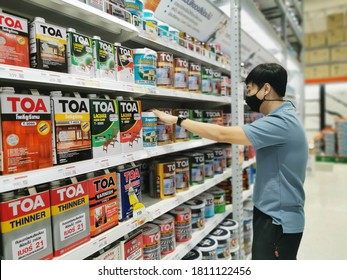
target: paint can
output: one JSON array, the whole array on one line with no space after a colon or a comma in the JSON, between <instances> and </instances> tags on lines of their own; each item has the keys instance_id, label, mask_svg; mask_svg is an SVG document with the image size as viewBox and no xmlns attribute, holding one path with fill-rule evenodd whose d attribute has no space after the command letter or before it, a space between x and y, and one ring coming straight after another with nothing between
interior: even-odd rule
<instances>
[{"instance_id":1,"label":"paint can","mask_svg":"<svg viewBox=\"0 0 347 280\"><path fill-rule=\"evenodd\" d=\"M182 205L178 207L169 212L175 217L175 232L176 242L184 242L189 241L192 237L192 222L191 211L189 207L184 205Z\"/></svg>"},{"instance_id":2,"label":"paint can","mask_svg":"<svg viewBox=\"0 0 347 280\"><path fill-rule=\"evenodd\" d=\"M157 57L157 53L154 51L150 49L146 48L143 48L139 49L135 49L133 50L134 58L134 74L135 82L136 84L145 85L155 86L156 84L156 71Z\"/></svg>"}]
</instances>

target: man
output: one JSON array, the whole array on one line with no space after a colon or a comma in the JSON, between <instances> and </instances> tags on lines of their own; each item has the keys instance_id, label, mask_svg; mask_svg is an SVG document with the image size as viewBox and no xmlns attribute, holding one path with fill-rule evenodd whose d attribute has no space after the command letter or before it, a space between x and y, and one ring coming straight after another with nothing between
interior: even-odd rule
<instances>
[{"instance_id":1,"label":"man","mask_svg":"<svg viewBox=\"0 0 347 280\"><path fill-rule=\"evenodd\" d=\"M246 79L247 93L245 99L251 110L263 113L264 117L257 120L251 124L240 126L227 127L194 121L180 117L169 115L157 110L152 110L160 119L169 124L177 124L188 130L205 138L221 142L244 145L253 145L256 151L257 169L257 175L254 190L253 199L254 205L252 259L256 260L295 259L298 251L304 228L304 206L305 196L303 187L308 153L308 146L303 127L296 115L294 105L284 100L287 81L287 71L281 66L274 63L260 64L251 71Z\"/></svg>"}]
</instances>

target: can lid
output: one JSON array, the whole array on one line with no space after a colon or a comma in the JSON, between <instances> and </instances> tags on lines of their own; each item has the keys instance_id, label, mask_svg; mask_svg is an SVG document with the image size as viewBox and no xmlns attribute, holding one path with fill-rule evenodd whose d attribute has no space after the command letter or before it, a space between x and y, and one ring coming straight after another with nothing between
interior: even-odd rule
<instances>
[{"instance_id":1,"label":"can lid","mask_svg":"<svg viewBox=\"0 0 347 280\"><path fill-rule=\"evenodd\" d=\"M97 98L97 94L96 94L92 93L94 94L89 94L87 95L89 99L90 98Z\"/></svg>"},{"instance_id":2,"label":"can lid","mask_svg":"<svg viewBox=\"0 0 347 280\"><path fill-rule=\"evenodd\" d=\"M174 209L170 211L170 213L175 214L184 214L188 212L190 213L191 211L189 207L184 205L181 205L179 206Z\"/></svg>"},{"instance_id":3,"label":"can lid","mask_svg":"<svg viewBox=\"0 0 347 280\"><path fill-rule=\"evenodd\" d=\"M133 53L135 54L139 54L152 55L156 57L157 57L157 53L153 50L148 48L136 48L138 49L133 49Z\"/></svg>"},{"instance_id":4,"label":"can lid","mask_svg":"<svg viewBox=\"0 0 347 280\"><path fill-rule=\"evenodd\" d=\"M158 224L158 225L172 223L174 221L174 217L172 215L168 214L164 214L160 216L154 220L153 219L153 223Z\"/></svg>"},{"instance_id":5,"label":"can lid","mask_svg":"<svg viewBox=\"0 0 347 280\"><path fill-rule=\"evenodd\" d=\"M114 46L121 46L121 43L120 42L116 42L115 41Z\"/></svg>"},{"instance_id":6,"label":"can lid","mask_svg":"<svg viewBox=\"0 0 347 280\"><path fill-rule=\"evenodd\" d=\"M214 198L213 194L207 192L203 192L205 193L202 193L195 197L197 198L206 200L209 199L214 199Z\"/></svg>"},{"instance_id":7,"label":"can lid","mask_svg":"<svg viewBox=\"0 0 347 280\"><path fill-rule=\"evenodd\" d=\"M76 32L76 29L72 28L68 28L67 31L68 32Z\"/></svg>"},{"instance_id":8,"label":"can lid","mask_svg":"<svg viewBox=\"0 0 347 280\"><path fill-rule=\"evenodd\" d=\"M218 246L218 241L213 237L206 237L202 239L196 246L199 250L203 252L207 252L212 250L216 250Z\"/></svg>"},{"instance_id":9,"label":"can lid","mask_svg":"<svg viewBox=\"0 0 347 280\"><path fill-rule=\"evenodd\" d=\"M40 22L45 23L45 19L41 17L34 17L34 21L36 22Z\"/></svg>"},{"instance_id":10,"label":"can lid","mask_svg":"<svg viewBox=\"0 0 347 280\"><path fill-rule=\"evenodd\" d=\"M218 195L225 195L225 190L222 189L218 187L213 187L208 190L206 191L208 192L216 195L220 194Z\"/></svg>"},{"instance_id":11,"label":"can lid","mask_svg":"<svg viewBox=\"0 0 347 280\"><path fill-rule=\"evenodd\" d=\"M149 17L153 17L154 16L154 12L152 10L148 9L143 9L143 17L145 18Z\"/></svg>"},{"instance_id":12,"label":"can lid","mask_svg":"<svg viewBox=\"0 0 347 280\"><path fill-rule=\"evenodd\" d=\"M63 95L61 91L50 91L50 96L53 96L62 97L62 95Z\"/></svg>"},{"instance_id":13,"label":"can lid","mask_svg":"<svg viewBox=\"0 0 347 280\"><path fill-rule=\"evenodd\" d=\"M160 232L160 227L158 225L151 223L147 223L142 226L143 231L143 235L149 235L156 234L159 230Z\"/></svg>"},{"instance_id":14,"label":"can lid","mask_svg":"<svg viewBox=\"0 0 347 280\"><path fill-rule=\"evenodd\" d=\"M202 252L200 250L196 249L193 249L189 251L182 259L183 260L202 260Z\"/></svg>"},{"instance_id":15,"label":"can lid","mask_svg":"<svg viewBox=\"0 0 347 280\"><path fill-rule=\"evenodd\" d=\"M201 209L201 208L205 207L205 202L203 200L197 199L192 199L190 200L186 202L185 201L185 205L186 205L192 209L193 210L197 209Z\"/></svg>"},{"instance_id":16,"label":"can lid","mask_svg":"<svg viewBox=\"0 0 347 280\"><path fill-rule=\"evenodd\" d=\"M222 228L224 228L230 231L233 230L237 229L239 227L239 223L237 221L230 219L226 219L224 220L218 225Z\"/></svg>"},{"instance_id":17,"label":"can lid","mask_svg":"<svg viewBox=\"0 0 347 280\"><path fill-rule=\"evenodd\" d=\"M215 228L212 232L211 230L210 235L214 237L215 239L220 240L225 240L229 238L230 238L231 235L229 231L223 228L219 227Z\"/></svg>"},{"instance_id":18,"label":"can lid","mask_svg":"<svg viewBox=\"0 0 347 280\"><path fill-rule=\"evenodd\" d=\"M10 94L15 93L15 91L14 87L0 87L0 93L12 93Z\"/></svg>"},{"instance_id":19,"label":"can lid","mask_svg":"<svg viewBox=\"0 0 347 280\"><path fill-rule=\"evenodd\" d=\"M94 34L93 39L100 40L101 40L101 37L96 35L95 36Z\"/></svg>"},{"instance_id":20,"label":"can lid","mask_svg":"<svg viewBox=\"0 0 347 280\"><path fill-rule=\"evenodd\" d=\"M157 118L155 114L152 112L142 112L141 115L142 113L142 117L153 117Z\"/></svg>"}]
</instances>

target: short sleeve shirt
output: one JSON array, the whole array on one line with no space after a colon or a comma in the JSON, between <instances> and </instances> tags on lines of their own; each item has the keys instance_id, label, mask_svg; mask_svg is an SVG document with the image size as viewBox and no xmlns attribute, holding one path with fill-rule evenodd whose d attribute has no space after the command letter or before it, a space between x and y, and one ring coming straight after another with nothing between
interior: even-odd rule
<instances>
[{"instance_id":1,"label":"short sleeve shirt","mask_svg":"<svg viewBox=\"0 0 347 280\"><path fill-rule=\"evenodd\" d=\"M305 195L303 187L308 156L308 145L303 127L295 112L294 106L289 102L285 102L275 109L268 115L242 127L248 138L254 147L256 151L257 170L253 196L254 206L264 213L272 217L274 224L282 225L283 233L296 233L303 232L305 219L304 214L304 207Z\"/></svg>"}]
</instances>

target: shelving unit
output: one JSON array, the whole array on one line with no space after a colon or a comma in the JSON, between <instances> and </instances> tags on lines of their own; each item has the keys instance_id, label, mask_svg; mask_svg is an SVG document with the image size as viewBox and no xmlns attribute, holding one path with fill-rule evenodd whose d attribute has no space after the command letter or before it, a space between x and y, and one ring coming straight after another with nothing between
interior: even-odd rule
<instances>
[{"instance_id":1,"label":"shelving unit","mask_svg":"<svg viewBox=\"0 0 347 280\"><path fill-rule=\"evenodd\" d=\"M192 105L204 103L211 107L230 106L233 114L233 125L243 124L243 93L240 84L240 48L242 37L250 39L250 52L256 51L260 57L263 51L270 57L277 61L284 59L261 47L261 43L249 38L253 36L240 28L240 0L230 1L232 5L230 9L232 33L232 62L230 66L216 62L159 38L154 40L136 29L132 24L125 22L76 0L20 0L18 1L7 1L1 4L3 9L16 14L32 18L38 15L44 16L50 23L76 28L79 32L89 35L99 35L102 39L112 42L126 42L140 44L146 47L171 52L177 56L186 57L193 61L201 62L217 69L226 74L231 74L233 96L216 96L192 93L173 89L165 89L157 87L146 87L131 83L117 82L95 79L91 79L74 75L0 64L0 81L6 85L13 85L30 88L78 91L85 93L97 92L106 93L113 97L123 95L143 100L150 105L154 102L176 102L180 105ZM94 238L89 242L65 254L57 259L83 259L112 243L128 233L188 200L227 178L233 177L233 206L228 206L225 215L218 215L217 219L207 223L204 231L195 233L192 243L179 245L178 251L164 259L178 259L182 257L192 248L217 224L229 213L233 211L238 220L242 221L242 211L241 206L245 195L250 196L249 192L242 192L242 170L255 161L249 161L242 165L239 161L239 147L233 144L233 165L231 169L209 180L199 186L193 186L189 191L177 194L174 198L163 200L156 200L144 196L144 202L146 210L143 216L125 221ZM201 139L161 146L153 149L146 149L127 154L121 154L116 157L107 157L47 168L38 170L9 175L0 176L1 192L10 191L60 179L74 176L127 163L207 146L216 142L205 139ZM288 49L280 41L281 51ZM239 237L242 245L242 230L240 226ZM258 10L255 17L259 16Z\"/></svg>"}]
</instances>

